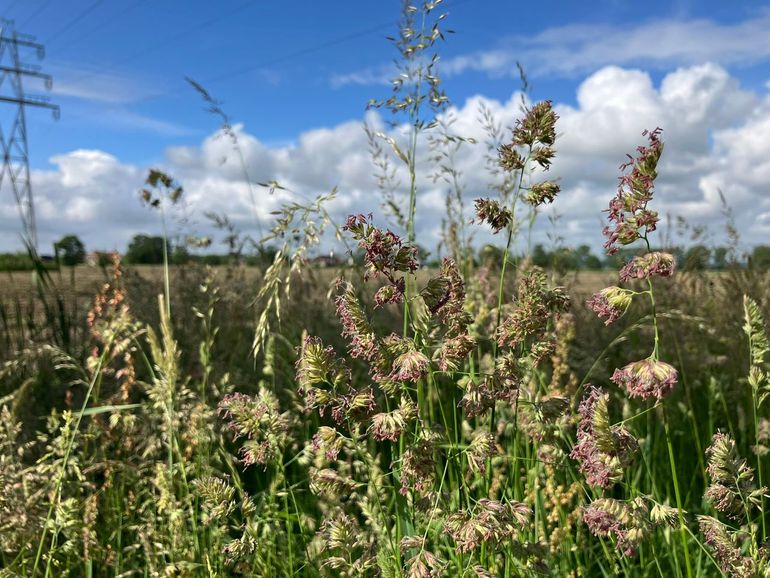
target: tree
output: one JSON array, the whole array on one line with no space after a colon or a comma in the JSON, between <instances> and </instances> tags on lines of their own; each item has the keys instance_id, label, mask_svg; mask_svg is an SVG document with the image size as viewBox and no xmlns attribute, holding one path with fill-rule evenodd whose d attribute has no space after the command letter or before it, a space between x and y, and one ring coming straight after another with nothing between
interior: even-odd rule
<instances>
[{"instance_id":1,"label":"tree","mask_svg":"<svg viewBox=\"0 0 770 578\"><path fill-rule=\"evenodd\" d=\"M684 269L701 271L707 268L710 260L711 252L709 248L701 244L698 244L688 248L684 255Z\"/></svg>"},{"instance_id":2,"label":"tree","mask_svg":"<svg viewBox=\"0 0 770 578\"><path fill-rule=\"evenodd\" d=\"M551 265L552 258L552 254L541 244L536 244L533 249L531 257L533 264L539 267L545 268Z\"/></svg>"},{"instance_id":3,"label":"tree","mask_svg":"<svg viewBox=\"0 0 770 578\"><path fill-rule=\"evenodd\" d=\"M160 236L151 236L140 234L133 237L128 247L125 257L126 262L130 264L162 264L164 259L164 238ZM168 243L166 247L168 250Z\"/></svg>"},{"instance_id":4,"label":"tree","mask_svg":"<svg viewBox=\"0 0 770 578\"><path fill-rule=\"evenodd\" d=\"M751 262L753 266L759 269L765 269L770 268L770 246L764 245L758 245L752 250Z\"/></svg>"},{"instance_id":5,"label":"tree","mask_svg":"<svg viewBox=\"0 0 770 578\"><path fill-rule=\"evenodd\" d=\"M60 240L54 244L54 249L57 260L67 266L74 266L84 262L86 253L84 245L77 236L71 234L65 236Z\"/></svg>"},{"instance_id":6,"label":"tree","mask_svg":"<svg viewBox=\"0 0 770 578\"><path fill-rule=\"evenodd\" d=\"M718 270L723 270L727 268L730 249L724 246L719 246L714 248L712 258L713 267Z\"/></svg>"}]
</instances>

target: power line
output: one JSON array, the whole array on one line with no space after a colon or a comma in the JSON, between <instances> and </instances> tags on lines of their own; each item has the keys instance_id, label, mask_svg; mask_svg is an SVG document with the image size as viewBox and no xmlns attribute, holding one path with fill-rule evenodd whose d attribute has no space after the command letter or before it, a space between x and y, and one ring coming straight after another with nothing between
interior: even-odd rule
<instances>
[{"instance_id":1,"label":"power line","mask_svg":"<svg viewBox=\"0 0 770 578\"><path fill-rule=\"evenodd\" d=\"M18 4L20 0L15 0L8 6L7 6L3 14L3 18L7 18L12 11L14 7Z\"/></svg>"},{"instance_id":2,"label":"power line","mask_svg":"<svg viewBox=\"0 0 770 578\"><path fill-rule=\"evenodd\" d=\"M40 15L50 4L50 0L45 0L40 7L36 10L22 22L19 26L20 28L24 28L28 23L32 21Z\"/></svg>"},{"instance_id":3,"label":"power line","mask_svg":"<svg viewBox=\"0 0 770 578\"><path fill-rule=\"evenodd\" d=\"M94 10L100 6L105 0L97 0L67 23L65 26L48 38L47 43L50 44L75 26L79 22L89 15Z\"/></svg>"},{"instance_id":4,"label":"power line","mask_svg":"<svg viewBox=\"0 0 770 578\"><path fill-rule=\"evenodd\" d=\"M324 42L324 43L311 46L286 54L282 56L253 65L246 66L205 80L203 84L213 83L246 74L267 66L278 64L291 59L309 54L368 35L381 30L392 27L393 23L390 21L368 29Z\"/></svg>"},{"instance_id":5,"label":"power line","mask_svg":"<svg viewBox=\"0 0 770 578\"><path fill-rule=\"evenodd\" d=\"M112 15L96 24L88 31L79 35L71 42L63 46L58 47L57 52L58 54L72 47L93 34L93 33L107 28L110 24L118 22L120 18L143 4L147 2L147 0L138 0L120 12Z\"/></svg>"},{"instance_id":6,"label":"power line","mask_svg":"<svg viewBox=\"0 0 770 578\"><path fill-rule=\"evenodd\" d=\"M363 30L335 38L294 51L279 57L244 67L200 81L202 85L215 83L245 74L264 67L277 64L360 38L393 26L392 20ZM72 83L93 77L105 72L111 71L128 63L143 55L156 50L189 35L191 31L206 28L239 12L257 1L249 0L226 13L205 21L194 27L181 32L160 42L132 54L123 59L108 66L99 68L75 77L68 82ZM176 89L153 94L148 100L154 100L177 93ZM454 2L447 2L447 8L454 8L470 2L470 0L458 0Z\"/></svg>"},{"instance_id":7,"label":"power line","mask_svg":"<svg viewBox=\"0 0 770 578\"><path fill-rule=\"evenodd\" d=\"M203 84L215 83L249 73L264 67L282 63L289 60L312 53L357 39L393 26L393 21L388 21L367 29L336 38L316 45L306 47L279 57L230 71L204 80ZM447 8L459 6L466 3L471 0L459 0L450 4Z\"/></svg>"},{"instance_id":8,"label":"power line","mask_svg":"<svg viewBox=\"0 0 770 578\"><path fill-rule=\"evenodd\" d=\"M20 1L21 0L13 0L5 9L3 12L3 19L7 21L8 17L16 6Z\"/></svg>"},{"instance_id":9,"label":"power line","mask_svg":"<svg viewBox=\"0 0 770 578\"><path fill-rule=\"evenodd\" d=\"M167 38L162 41L138 51L115 63L84 74L74 78L69 82L75 82L86 79L111 70L124 65L147 53L154 51L189 35L191 31L203 29L211 26L243 10L256 2L258 0L248 0L230 11L205 21L190 29L186 29L177 34Z\"/></svg>"}]
</instances>

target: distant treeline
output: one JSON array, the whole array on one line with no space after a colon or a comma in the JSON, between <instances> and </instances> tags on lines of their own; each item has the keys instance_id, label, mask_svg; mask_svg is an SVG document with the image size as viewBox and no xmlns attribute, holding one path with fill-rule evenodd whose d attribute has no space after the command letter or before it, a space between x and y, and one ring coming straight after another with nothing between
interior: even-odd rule
<instances>
[{"instance_id":1,"label":"distant treeline","mask_svg":"<svg viewBox=\"0 0 770 578\"><path fill-rule=\"evenodd\" d=\"M733 265L745 266L749 264L758 268L770 268L770 245L758 245L748 252L740 253L726 246L709 247L700 243L689 247L658 248L674 255L678 267L683 270L723 270ZM589 270L618 269L632 257L644 251L638 247L628 247L611 256L604 255L600 257L593 253L588 245L582 245L576 248L564 247L551 250L538 243L533 249L530 257L535 265L570 270ZM485 251L494 248L483 248L482 257Z\"/></svg>"},{"instance_id":2,"label":"distant treeline","mask_svg":"<svg viewBox=\"0 0 770 578\"><path fill-rule=\"evenodd\" d=\"M751 251L738 254L726 246L709 247L700 243L689 247L677 247L664 249L674 255L680 270L722 270L734 265L743 266L750 265L762 269L770 268L770 245L757 245ZM640 252L640 248L626 248L611 256L597 255L585 244L575 247L548 248L541 244L536 244L529 255L534 265L566 271L616 269ZM229 265L268 266L274 259L276 249L270 246L256 246L250 253L240 250L222 254L197 252L186 244L173 244L165 240L170 265L181 265L195 263L213 266ZM54 245L54 254L40 257L44 267L55 269L62 266L72 266L84 263L96 266L107 266L110 262L110 253L97 251L87 253L82 242L75 235L67 235ZM133 237L123 256L124 263L142 265L158 265L164 262L164 237L139 234ZM35 267L29 253L0 253L0 271L16 271L31 270ZM502 249L492 245L486 245L480 248L475 258L477 264L495 267L502 261ZM328 256L324 255L310 259L320 266L337 266L347 259L346 255ZM420 260L430 266L439 264L435 256L420 248ZM353 253L352 260L359 261L360 255Z\"/></svg>"}]
</instances>

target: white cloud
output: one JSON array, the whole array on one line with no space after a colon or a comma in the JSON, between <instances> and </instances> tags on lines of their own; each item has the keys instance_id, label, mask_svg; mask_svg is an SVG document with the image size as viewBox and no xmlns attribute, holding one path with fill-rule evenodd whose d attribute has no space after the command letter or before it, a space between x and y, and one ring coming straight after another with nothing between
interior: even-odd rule
<instances>
[{"instance_id":1,"label":"white cloud","mask_svg":"<svg viewBox=\"0 0 770 578\"><path fill-rule=\"evenodd\" d=\"M122 105L138 102L164 91L156 85L153 89L140 80L122 75L116 75L100 70L67 63L58 63L54 62L47 68L54 78L51 92L56 97L67 97L101 104Z\"/></svg>"},{"instance_id":2,"label":"white cloud","mask_svg":"<svg viewBox=\"0 0 770 578\"><path fill-rule=\"evenodd\" d=\"M565 75L572 76L591 73L607 65L630 66L642 66L646 68L667 69L678 66L688 66L708 61L718 63L724 66L752 64L770 59L770 43L767 38L770 27L770 9L764 8L756 11L743 20L733 23L725 23L704 19L682 19L654 20L621 26L605 24L573 24L548 28L536 34L514 36L502 40L496 47L441 59L440 72L446 78L469 72L480 72L495 77L518 77L517 61L522 63L529 75ZM331 85L338 87L350 84L380 84L392 76L392 67L379 66L364 70L334 75Z\"/></svg>"},{"instance_id":3,"label":"white cloud","mask_svg":"<svg viewBox=\"0 0 770 578\"><path fill-rule=\"evenodd\" d=\"M364 86L377 85L388 85L394 76L394 67L386 64L375 69L371 68L349 73L337 73L332 76L330 82L332 88L339 88L350 85L360 85Z\"/></svg>"},{"instance_id":4,"label":"white cloud","mask_svg":"<svg viewBox=\"0 0 770 578\"><path fill-rule=\"evenodd\" d=\"M725 194L747 243L766 242L770 207L770 96L745 90L721 66L709 63L672 70L657 87L646 72L609 65L586 78L577 89L576 105L554 104L559 115L557 156L549 176L560 179L563 192L544 213L562 215L558 230L568 244L587 243L598 248L603 241L600 231L603 211L616 189L619 164L643 142L642 130L662 126L666 145L653 205L662 214L680 215L696 223L707 225L718 241L724 225L719 191ZM89 248L124 248L133 233L160 231L158 215L140 206L137 193L149 168L125 164L107 152L78 150L52 158L57 169L34 172L39 234L44 247L67 232L81 235ZM313 129L299 135L292 145L268 146L238 124L234 129L251 182L277 180L305 199L338 187L339 196L329 209L339 223L350 212L376 212L381 202L368 152L369 145L360 122L346 122L330 128ZM218 236L202 216L207 211L226 212L245 232L256 234L255 217L266 231L276 209L293 195L278 190L272 197L264 189L247 183L243 166L230 138L214 133L197 146L169 148L163 167L184 183L188 207L193 213L192 226L198 233ZM485 169L485 134L478 120L481 103L502 123L511 125L520 112L520 94L514 93L505 103L478 95L446 113L455 120L451 130L480 142L463 146L455 157L455 166L461 173L468 208L477 197L489 195L489 177ZM423 246L435 247L443 214L446 185L424 173L418 181L418 229ZM17 217L10 198L0 199L0 244L6 248L16 243ZM552 226L542 217L533 235L534 242L543 241ZM403 167L398 167L399 197L405 200L408 179ZM368 122L383 131L384 124L377 113L368 113ZM420 162L425 162L430 153L422 142ZM405 136L397 128L391 134L401 143Z\"/></svg>"}]
</instances>

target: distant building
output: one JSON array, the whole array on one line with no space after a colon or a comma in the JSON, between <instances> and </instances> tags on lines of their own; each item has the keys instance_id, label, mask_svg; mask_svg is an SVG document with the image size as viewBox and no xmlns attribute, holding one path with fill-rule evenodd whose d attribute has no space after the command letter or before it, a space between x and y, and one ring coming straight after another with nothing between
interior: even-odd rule
<instances>
[{"instance_id":1,"label":"distant building","mask_svg":"<svg viewBox=\"0 0 770 578\"><path fill-rule=\"evenodd\" d=\"M341 265L341 262L333 253L328 255L320 255L309 259L308 263L311 265L323 268L333 267L337 267Z\"/></svg>"},{"instance_id":2,"label":"distant building","mask_svg":"<svg viewBox=\"0 0 770 578\"><path fill-rule=\"evenodd\" d=\"M103 267L112 264L112 252L94 251L87 254L85 260L85 264L90 267L96 267L98 266Z\"/></svg>"}]
</instances>

